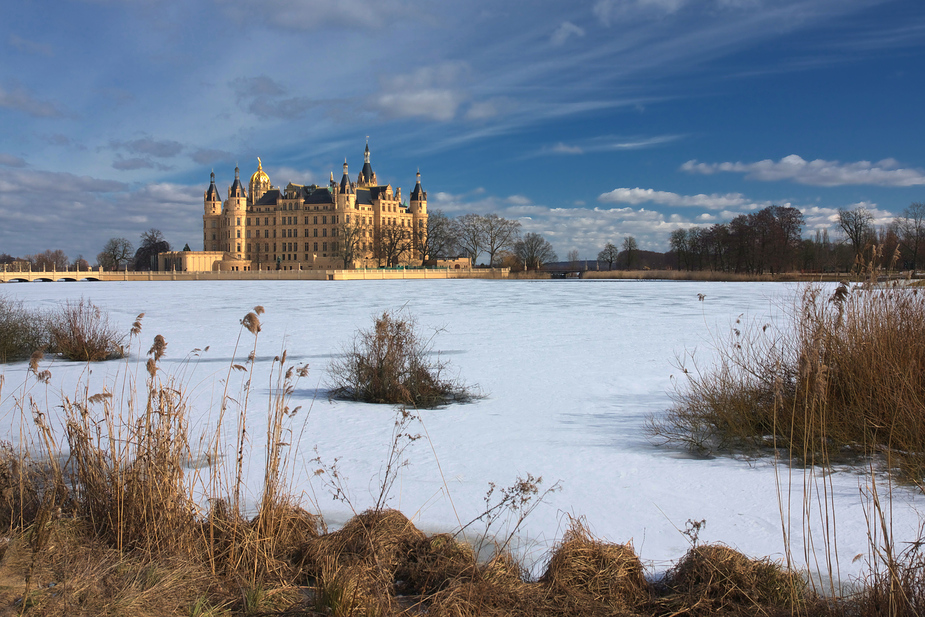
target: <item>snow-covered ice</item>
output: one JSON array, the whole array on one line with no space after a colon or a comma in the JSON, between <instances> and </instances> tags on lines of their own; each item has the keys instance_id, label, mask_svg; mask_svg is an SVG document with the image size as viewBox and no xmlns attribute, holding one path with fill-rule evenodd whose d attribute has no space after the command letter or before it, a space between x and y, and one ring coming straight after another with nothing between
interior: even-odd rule
<instances>
[{"instance_id":1,"label":"snow-covered ice","mask_svg":"<svg viewBox=\"0 0 925 617\"><path fill-rule=\"evenodd\" d=\"M254 446L248 485L254 497L259 493L270 361L285 349L290 362L310 363L310 376L299 383L291 405L303 405L294 425L294 491L334 523L350 517L350 507L332 499L315 474L314 456L329 464L335 460L357 512L375 503L395 415L392 407L329 401L324 394L326 364L359 329L371 326L373 315L400 307L416 317L423 331L439 328L434 347L466 383L477 384L487 396L477 402L419 413L428 437L413 444L389 501L426 530L451 530L481 514L489 481L503 488L528 473L560 486L525 522L516 541L527 557L538 561L566 529L569 516L584 516L594 534L614 542L632 541L639 555L658 573L690 548L683 531L687 520L706 520L700 541L721 541L753 556L783 557L782 517L789 526L794 560L805 565L803 512L804 472L776 466L769 460L748 461L724 457L702 460L648 442L644 432L646 418L669 407L678 356L695 350L700 364L707 364L715 338L725 336L737 316L762 322L779 319L797 287L791 284L633 281L445 281L84 283L32 283L0 286L0 293L46 309L83 296L104 309L126 333L137 313L145 312L141 341L145 351L156 333L169 341L165 369L185 370L185 380L194 393L194 424L203 429L213 418L243 316L256 305L264 305L254 392L247 415ZM868 542L866 478L849 470L826 477L836 515L838 563L844 578L864 570ZM925 500L911 490L897 487L893 495L893 528L897 542L914 539ZM25 378L25 364L0 365L6 380L0 412L9 431L13 426L10 392ZM86 368L82 364L57 361L51 365L52 384L68 391ZM92 366L91 391L97 390L125 364L114 362ZM811 560L822 559L822 525L813 523L817 553ZM198 361L185 364L188 351L210 346ZM238 360L244 359L254 340L245 331Z\"/></svg>"}]
</instances>

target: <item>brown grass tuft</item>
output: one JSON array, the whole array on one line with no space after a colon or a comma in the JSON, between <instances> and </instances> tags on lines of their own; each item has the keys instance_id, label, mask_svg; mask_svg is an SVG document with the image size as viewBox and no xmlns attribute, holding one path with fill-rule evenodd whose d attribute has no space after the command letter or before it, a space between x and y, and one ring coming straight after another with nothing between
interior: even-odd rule
<instances>
[{"instance_id":1,"label":"brown grass tuft","mask_svg":"<svg viewBox=\"0 0 925 617\"><path fill-rule=\"evenodd\" d=\"M636 607L646 602L650 594L649 586L645 578L642 564L630 544L613 544L594 539L581 521L573 519L570 528L552 556L542 580L551 588L553 594L565 595L586 594L594 601L615 609L624 610Z\"/></svg>"},{"instance_id":2,"label":"brown grass tuft","mask_svg":"<svg viewBox=\"0 0 925 617\"><path fill-rule=\"evenodd\" d=\"M422 408L430 408L454 402L468 402L477 396L472 389L455 380L444 379L443 374L448 367L446 363L432 359L432 336L429 340L420 334L413 317L394 311L388 311L375 319L372 329L358 331L351 345L344 348L342 357L334 360L328 369L332 397L373 403L399 404Z\"/></svg>"},{"instance_id":3,"label":"brown grass tuft","mask_svg":"<svg viewBox=\"0 0 925 617\"><path fill-rule=\"evenodd\" d=\"M67 359L81 361L102 361L125 356L122 346L123 337L109 321L108 315L90 301L82 299L76 302L68 301L61 307L50 314L47 321L50 337L50 349Z\"/></svg>"},{"instance_id":4,"label":"brown grass tuft","mask_svg":"<svg viewBox=\"0 0 925 617\"><path fill-rule=\"evenodd\" d=\"M724 545L714 544L692 547L685 556L667 575L665 585L673 593L662 601L680 610L675 614L696 615L711 615L723 612L735 612L739 614L765 614L770 609L783 609L788 611L802 606L805 594L805 583L799 575L788 571L767 559L752 559Z\"/></svg>"}]
</instances>

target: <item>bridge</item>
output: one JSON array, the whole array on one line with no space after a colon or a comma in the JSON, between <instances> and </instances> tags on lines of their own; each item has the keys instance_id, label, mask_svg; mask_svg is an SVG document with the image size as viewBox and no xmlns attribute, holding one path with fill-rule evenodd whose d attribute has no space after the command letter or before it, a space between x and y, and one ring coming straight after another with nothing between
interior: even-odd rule
<instances>
[{"instance_id":1,"label":"bridge","mask_svg":"<svg viewBox=\"0 0 925 617\"><path fill-rule=\"evenodd\" d=\"M382 269L333 270L271 270L225 271L104 271L100 269L81 271L40 271L0 272L0 283L27 282L150 281L205 281L228 280L390 280L413 279L457 279L461 278L494 279L508 278L509 269L486 268L466 269L435 268L419 269Z\"/></svg>"}]
</instances>

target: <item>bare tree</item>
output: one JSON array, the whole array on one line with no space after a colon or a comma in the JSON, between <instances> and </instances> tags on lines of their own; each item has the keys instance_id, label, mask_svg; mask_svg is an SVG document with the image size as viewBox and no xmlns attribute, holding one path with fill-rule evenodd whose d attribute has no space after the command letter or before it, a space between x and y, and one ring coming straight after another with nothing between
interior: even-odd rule
<instances>
[{"instance_id":1,"label":"bare tree","mask_svg":"<svg viewBox=\"0 0 925 617\"><path fill-rule=\"evenodd\" d=\"M603 250L599 252L597 258L599 262L606 263L608 270L613 270L614 265L617 261L619 250L614 244L608 242L605 246Z\"/></svg>"},{"instance_id":2,"label":"bare tree","mask_svg":"<svg viewBox=\"0 0 925 617\"><path fill-rule=\"evenodd\" d=\"M622 246L626 261L626 266L627 270L632 269L638 249L638 246L636 240L633 236L628 236L623 239Z\"/></svg>"},{"instance_id":3,"label":"bare tree","mask_svg":"<svg viewBox=\"0 0 925 617\"><path fill-rule=\"evenodd\" d=\"M481 225L483 226L485 242L485 249L489 256L489 266L495 266L495 258L499 251L511 248L516 241L519 235L521 224L517 221L506 219L497 215L492 213L481 217Z\"/></svg>"},{"instance_id":4,"label":"bare tree","mask_svg":"<svg viewBox=\"0 0 925 617\"><path fill-rule=\"evenodd\" d=\"M860 267L861 254L867 244L871 239L873 232L873 215L866 209L862 205L850 210L842 209L838 209L838 222L840 227L853 247L855 256L855 263Z\"/></svg>"},{"instance_id":5,"label":"bare tree","mask_svg":"<svg viewBox=\"0 0 925 617\"><path fill-rule=\"evenodd\" d=\"M440 210L433 210L428 215L426 227L422 226L413 230L415 245L420 253L422 264L428 260L445 259L453 256L458 246L456 234L456 227L451 220Z\"/></svg>"},{"instance_id":6,"label":"bare tree","mask_svg":"<svg viewBox=\"0 0 925 617\"><path fill-rule=\"evenodd\" d=\"M32 256L31 260L35 270L50 271L67 271L69 263L69 259L65 253L59 249L53 251L49 249L38 255Z\"/></svg>"},{"instance_id":7,"label":"bare tree","mask_svg":"<svg viewBox=\"0 0 925 617\"><path fill-rule=\"evenodd\" d=\"M471 213L455 218L455 234L458 240L460 247L465 250L471 260L473 265L476 265L480 254L485 251L486 243L485 231L482 221L482 217L477 214Z\"/></svg>"},{"instance_id":8,"label":"bare tree","mask_svg":"<svg viewBox=\"0 0 925 617\"><path fill-rule=\"evenodd\" d=\"M90 268L90 266L86 259L84 259L82 255L78 255L78 257L73 261L71 265L71 269L78 272L83 271L88 271Z\"/></svg>"},{"instance_id":9,"label":"bare tree","mask_svg":"<svg viewBox=\"0 0 925 617\"><path fill-rule=\"evenodd\" d=\"M911 268L917 271L923 253L925 249L925 203L913 202L894 220L902 247Z\"/></svg>"},{"instance_id":10,"label":"bare tree","mask_svg":"<svg viewBox=\"0 0 925 617\"><path fill-rule=\"evenodd\" d=\"M112 238L104 244L103 251L97 255L97 263L105 270L118 270L126 266L133 254L133 247L130 241L125 238Z\"/></svg>"},{"instance_id":11,"label":"bare tree","mask_svg":"<svg viewBox=\"0 0 925 617\"><path fill-rule=\"evenodd\" d=\"M571 269L577 269L579 266L579 252L576 248L567 252L567 260Z\"/></svg>"},{"instance_id":12,"label":"bare tree","mask_svg":"<svg viewBox=\"0 0 925 617\"><path fill-rule=\"evenodd\" d=\"M557 260L557 256L551 244L540 235L532 232L525 235L522 239L517 241L514 246L514 253L517 257L524 265L526 269L538 269L545 263Z\"/></svg>"},{"instance_id":13,"label":"bare tree","mask_svg":"<svg viewBox=\"0 0 925 617\"><path fill-rule=\"evenodd\" d=\"M404 255L411 251L411 230L407 227L391 224L393 225L381 225L374 239L374 253L380 264L384 262L387 267L394 267L399 265Z\"/></svg>"},{"instance_id":14,"label":"bare tree","mask_svg":"<svg viewBox=\"0 0 925 617\"><path fill-rule=\"evenodd\" d=\"M355 215L351 218L350 213L340 218L339 229L340 240L337 251L334 253L342 258L344 269L352 268L357 260L365 257L368 253L363 247L367 235L368 225L362 223L361 218Z\"/></svg>"},{"instance_id":15,"label":"bare tree","mask_svg":"<svg viewBox=\"0 0 925 617\"><path fill-rule=\"evenodd\" d=\"M156 258L158 253L170 251L170 246L159 229L151 228L141 234L141 243L134 256L134 270L152 270L156 268Z\"/></svg>"}]
</instances>

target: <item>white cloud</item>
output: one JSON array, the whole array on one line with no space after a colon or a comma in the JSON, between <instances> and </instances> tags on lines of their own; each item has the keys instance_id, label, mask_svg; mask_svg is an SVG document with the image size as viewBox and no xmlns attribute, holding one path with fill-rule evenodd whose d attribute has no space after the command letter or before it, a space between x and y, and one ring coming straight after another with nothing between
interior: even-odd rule
<instances>
[{"instance_id":1,"label":"white cloud","mask_svg":"<svg viewBox=\"0 0 925 617\"><path fill-rule=\"evenodd\" d=\"M468 93L459 85L468 81L469 67L465 63L455 62L449 62L441 64L417 69L413 73L395 76L389 79L383 79L381 92L373 97L373 107L392 118L422 117L443 122L449 121L455 118L460 107L468 98ZM487 109L482 109L479 113L486 113Z\"/></svg>"},{"instance_id":2,"label":"white cloud","mask_svg":"<svg viewBox=\"0 0 925 617\"><path fill-rule=\"evenodd\" d=\"M561 46L565 44L571 36L580 37L585 37L585 30L582 28L569 21L566 21L561 23L559 27L555 30L551 36L551 43L556 46Z\"/></svg>"},{"instance_id":3,"label":"white cloud","mask_svg":"<svg viewBox=\"0 0 925 617\"><path fill-rule=\"evenodd\" d=\"M676 141L684 137L680 135L660 135L651 137L638 137L622 138L610 136L598 137L571 144L559 142L552 146L544 147L534 154L528 156L561 155L577 155L596 152L601 152L645 149Z\"/></svg>"},{"instance_id":4,"label":"white cloud","mask_svg":"<svg viewBox=\"0 0 925 617\"><path fill-rule=\"evenodd\" d=\"M849 163L819 159L807 161L795 154L784 157L776 162L768 159L752 163L733 162L713 163L701 163L696 160L690 160L682 165L681 169L690 173L709 175L719 172L745 173L747 179L766 181L788 180L802 184L820 186L869 185L900 187L925 185L925 171L909 168L902 168L895 159L885 159L876 163L865 161Z\"/></svg>"},{"instance_id":5,"label":"white cloud","mask_svg":"<svg viewBox=\"0 0 925 617\"><path fill-rule=\"evenodd\" d=\"M625 203L635 205L648 202L673 207L698 207L716 210L738 207L749 206L750 202L741 193L715 194L680 195L676 193L642 188L618 188L606 193L601 194L597 200L603 203Z\"/></svg>"}]
</instances>

